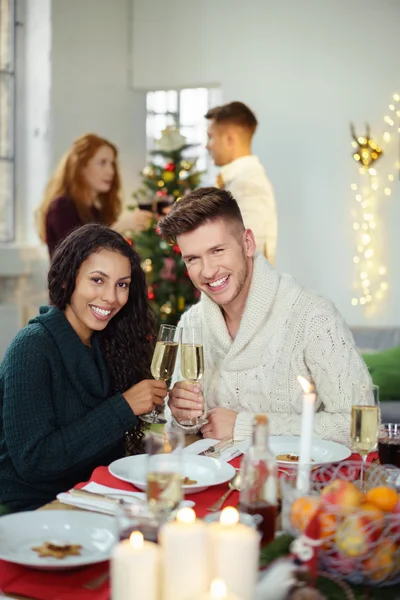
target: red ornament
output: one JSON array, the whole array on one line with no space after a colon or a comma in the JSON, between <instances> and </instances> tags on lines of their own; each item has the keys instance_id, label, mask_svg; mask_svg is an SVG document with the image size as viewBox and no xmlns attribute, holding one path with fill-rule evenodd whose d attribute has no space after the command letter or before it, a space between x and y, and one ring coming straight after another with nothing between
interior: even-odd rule
<instances>
[{"instance_id":1,"label":"red ornament","mask_svg":"<svg viewBox=\"0 0 400 600\"><path fill-rule=\"evenodd\" d=\"M178 253L176 254L180 254L180 249L178 245L176 244L175 243L172 247L173 252Z\"/></svg>"},{"instance_id":2,"label":"red ornament","mask_svg":"<svg viewBox=\"0 0 400 600\"><path fill-rule=\"evenodd\" d=\"M151 301L155 299L155 295L153 290L150 286L148 289L148 294L147 292L148 298L148 300Z\"/></svg>"},{"instance_id":3,"label":"red ornament","mask_svg":"<svg viewBox=\"0 0 400 600\"><path fill-rule=\"evenodd\" d=\"M127 242L130 246L133 246L133 240L130 238L125 238Z\"/></svg>"},{"instance_id":4,"label":"red ornament","mask_svg":"<svg viewBox=\"0 0 400 600\"><path fill-rule=\"evenodd\" d=\"M171 162L165 165L164 169L168 171L174 171L175 169L175 164Z\"/></svg>"},{"instance_id":5,"label":"red ornament","mask_svg":"<svg viewBox=\"0 0 400 600\"><path fill-rule=\"evenodd\" d=\"M157 224L155 231L157 235L161 235L161 231L159 226Z\"/></svg>"},{"instance_id":6,"label":"red ornament","mask_svg":"<svg viewBox=\"0 0 400 600\"><path fill-rule=\"evenodd\" d=\"M166 191L165 191L160 190L156 192L156 196L160 197L164 197L166 195Z\"/></svg>"}]
</instances>

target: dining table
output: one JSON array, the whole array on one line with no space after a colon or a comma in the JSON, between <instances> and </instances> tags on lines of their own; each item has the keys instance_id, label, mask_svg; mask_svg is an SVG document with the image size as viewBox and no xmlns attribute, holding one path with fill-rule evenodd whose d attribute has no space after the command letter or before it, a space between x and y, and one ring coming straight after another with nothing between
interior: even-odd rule
<instances>
[{"instance_id":1,"label":"dining table","mask_svg":"<svg viewBox=\"0 0 400 600\"><path fill-rule=\"evenodd\" d=\"M24 600L70 600L110 600L109 563L105 562L73 570L57 572L46 572L37 570L0 560L0 600L2 591L5 597ZM207 509L219 499L228 489L228 483L223 483L186 497L195 502L195 509L197 517L202 518L208 513ZM94 482L121 490L138 491L132 484L120 480L110 474L107 466L99 466L93 472L89 481ZM83 510L75 506L63 503L56 499L36 510ZM233 491L224 505L237 506L239 499L238 491ZM197 435L185 435L185 447L201 439ZM233 459L230 463L236 469L240 468L241 456ZM84 487L88 482L82 482L74 486L78 489ZM9 574L8 583L4 585L4 571ZM49 588L48 593L43 588L47 581ZM6 590L18 588L18 594ZM35 592L29 596L30 587ZM62 586L66 590L63 595Z\"/></svg>"}]
</instances>

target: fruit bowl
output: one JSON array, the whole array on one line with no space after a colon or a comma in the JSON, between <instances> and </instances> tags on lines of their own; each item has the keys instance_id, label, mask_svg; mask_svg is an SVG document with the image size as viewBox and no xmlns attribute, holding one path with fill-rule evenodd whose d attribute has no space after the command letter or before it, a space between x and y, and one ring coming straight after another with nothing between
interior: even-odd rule
<instances>
[{"instance_id":1,"label":"fruit bowl","mask_svg":"<svg viewBox=\"0 0 400 600\"><path fill-rule=\"evenodd\" d=\"M346 461L345 463L318 467L311 472L310 494L305 495L296 490L296 474L284 474L281 479L282 501L282 528L293 535L297 536L303 533L311 517L318 513L321 533L321 544L319 548L320 565L322 569L340 576L354 584L364 584L380 586L398 584L400 580L400 497L395 488L387 484L388 474L385 468L376 464L370 465L365 472L365 480L362 492L359 480L360 461Z\"/></svg>"}]
</instances>

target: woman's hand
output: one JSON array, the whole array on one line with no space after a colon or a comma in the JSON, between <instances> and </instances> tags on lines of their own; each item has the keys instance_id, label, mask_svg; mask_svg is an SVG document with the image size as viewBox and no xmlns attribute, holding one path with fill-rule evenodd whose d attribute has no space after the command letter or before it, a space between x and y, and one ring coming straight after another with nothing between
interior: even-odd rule
<instances>
[{"instance_id":1,"label":"woman's hand","mask_svg":"<svg viewBox=\"0 0 400 600\"><path fill-rule=\"evenodd\" d=\"M144 414L153 410L155 406L162 405L167 393L167 389L166 382L157 380L144 380L133 386L123 393L123 396L128 403L135 415L139 415Z\"/></svg>"}]
</instances>

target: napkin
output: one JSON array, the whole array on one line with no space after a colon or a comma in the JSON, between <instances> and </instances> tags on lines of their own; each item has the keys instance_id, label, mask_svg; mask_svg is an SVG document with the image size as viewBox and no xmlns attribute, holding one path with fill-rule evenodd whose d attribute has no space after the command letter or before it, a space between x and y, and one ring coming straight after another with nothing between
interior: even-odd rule
<instances>
[{"instance_id":1,"label":"napkin","mask_svg":"<svg viewBox=\"0 0 400 600\"><path fill-rule=\"evenodd\" d=\"M118 505L109 502L101 498L97 499L95 498L76 496L72 495L68 492L57 494L57 499L61 502L69 505L110 515L115 515ZM100 484L92 481L85 485L81 489L94 493L106 494L110 493L114 494L110 497L116 499L121 498L127 502L132 503L138 503L146 502L146 494L142 492L136 492L121 490ZM185 500L180 504L180 508L185 506L190 507L196 506L194 502ZM120 496L115 493L120 491Z\"/></svg>"},{"instance_id":2,"label":"napkin","mask_svg":"<svg viewBox=\"0 0 400 600\"><path fill-rule=\"evenodd\" d=\"M225 450L216 458L221 461L228 462L239 456L245 452L249 448L251 444L250 440L236 441L234 445L229 447ZM183 451L184 454L198 454L219 443L221 441L214 439L209 438L205 439L201 439L186 447Z\"/></svg>"}]
</instances>

